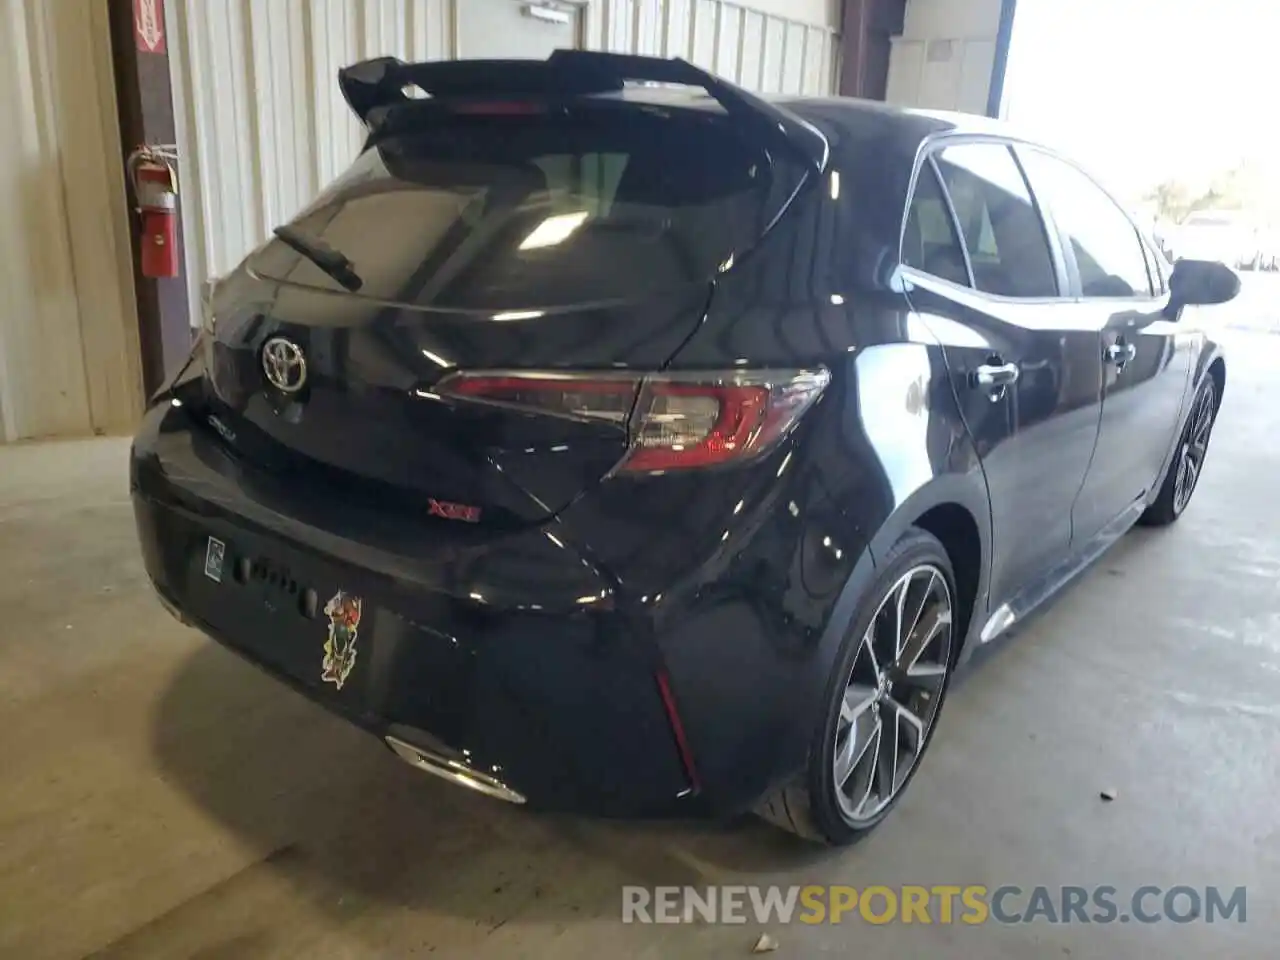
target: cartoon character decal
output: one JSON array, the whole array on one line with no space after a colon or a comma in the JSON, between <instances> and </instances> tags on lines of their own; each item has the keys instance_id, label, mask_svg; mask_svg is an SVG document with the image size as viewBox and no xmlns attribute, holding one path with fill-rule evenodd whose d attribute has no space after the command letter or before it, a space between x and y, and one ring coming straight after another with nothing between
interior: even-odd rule
<instances>
[{"instance_id":1,"label":"cartoon character decal","mask_svg":"<svg viewBox=\"0 0 1280 960\"><path fill-rule=\"evenodd\" d=\"M358 630L362 614L362 598L339 591L325 604L324 611L329 620L328 635L324 648L322 681L333 683L340 691L352 670L356 659Z\"/></svg>"}]
</instances>

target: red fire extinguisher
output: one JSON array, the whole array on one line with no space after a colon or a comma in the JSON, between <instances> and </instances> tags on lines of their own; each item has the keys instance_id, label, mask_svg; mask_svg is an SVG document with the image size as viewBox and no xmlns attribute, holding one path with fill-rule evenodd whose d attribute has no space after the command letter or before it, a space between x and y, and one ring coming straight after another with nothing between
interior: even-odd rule
<instances>
[{"instance_id":1,"label":"red fire extinguisher","mask_svg":"<svg viewBox=\"0 0 1280 960\"><path fill-rule=\"evenodd\" d=\"M173 166L151 146L140 146L129 156L128 168L141 221L141 268L143 275L151 278L174 277L178 275L178 253L176 228L177 177Z\"/></svg>"}]
</instances>

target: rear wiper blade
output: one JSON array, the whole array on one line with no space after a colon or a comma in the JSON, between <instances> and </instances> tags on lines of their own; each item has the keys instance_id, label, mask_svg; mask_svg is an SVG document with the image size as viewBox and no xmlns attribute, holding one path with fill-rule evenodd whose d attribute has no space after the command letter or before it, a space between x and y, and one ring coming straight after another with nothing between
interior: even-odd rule
<instances>
[{"instance_id":1,"label":"rear wiper blade","mask_svg":"<svg viewBox=\"0 0 1280 960\"><path fill-rule=\"evenodd\" d=\"M363 285L363 280L354 269L352 261L344 255L317 238L310 238L287 226L279 226L273 231L275 236L292 249L304 256L346 289L352 292L360 290Z\"/></svg>"}]
</instances>

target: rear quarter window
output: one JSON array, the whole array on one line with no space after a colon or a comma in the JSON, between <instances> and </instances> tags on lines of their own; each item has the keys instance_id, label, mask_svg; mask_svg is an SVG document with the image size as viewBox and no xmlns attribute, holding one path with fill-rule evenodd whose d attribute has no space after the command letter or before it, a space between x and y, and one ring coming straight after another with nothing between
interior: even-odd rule
<instances>
[{"instance_id":1,"label":"rear quarter window","mask_svg":"<svg viewBox=\"0 0 1280 960\"><path fill-rule=\"evenodd\" d=\"M906 218L903 246L903 262L932 275L966 286L970 284L963 251L932 162L926 161L921 168Z\"/></svg>"}]
</instances>

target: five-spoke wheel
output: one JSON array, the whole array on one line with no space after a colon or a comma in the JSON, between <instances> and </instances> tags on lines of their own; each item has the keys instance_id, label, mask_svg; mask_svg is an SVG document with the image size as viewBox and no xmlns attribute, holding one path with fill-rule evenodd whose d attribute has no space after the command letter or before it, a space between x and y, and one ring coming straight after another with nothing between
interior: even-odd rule
<instances>
[{"instance_id":1,"label":"five-spoke wheel","mask_svg":"<svg viewBox=\"0 0 1280 960\"><path fill-rule=\"evenodd\" d=\"M1218 409L1219 395L1215 379L1211 376L1205 376L1192 404L1191 410L1179 439L1172 461L1156 497L1142 516L1140 522L1150 526L1161 526L1171 524L1179 518L1188 505L1202 475L1208 448Z\"/></svg>"},{"instance_id":2,"label":"five-spoke wheel","mask_svg":"<svg viewBox=\"0 0 1280 960\"><path fill-rule=\"evenodd\" d=\"M1180 446L1174 493L1175 512L1181 513L1189 502L1202 469L1214 420L1215 404L1214 392L1211 381L1206 389L1201 392L1189 422L1190 426Z\"/></svg>"},{"instance_id":3,"label":"five-spoke wheel","mask_svg":"<svg viewBox=\"0 0 1280 960\"><path fill-rule=\"evenodd\" d=\"M834 749L833 774L840 810L852 825L875 819L898 793L921 755L928 732L936 716L942 689L949 669L951 649L952 600L945 575L934 565L922 564L905 572L883 599L861 639L843 696Z\"/></svg>"},{"instance_id":4,"label":"five-spoke wheel","mask_svg":"<svg viewBox=\"0 0 1280 960\"><path fill-rule=\"evenodd\" d=\"M828 691L803 771L768 794L756 808L761 816L804 837L831 844L849 844L884 820L906 789L928 746L946 694L963 629L955 592L956 581L949 555L938 538L923 529L909 528L878 562L876 572L864 586L857 609L843 626L843 637L829 676Z\"/></svg>"}]
</instances>

